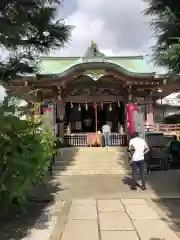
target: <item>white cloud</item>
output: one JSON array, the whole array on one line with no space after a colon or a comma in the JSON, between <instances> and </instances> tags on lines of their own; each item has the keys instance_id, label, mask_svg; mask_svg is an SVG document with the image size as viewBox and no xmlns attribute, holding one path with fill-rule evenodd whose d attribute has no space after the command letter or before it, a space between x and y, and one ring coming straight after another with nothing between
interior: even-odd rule
<instances>
[{"instance_id":1,"label":"white cloud","mask_svg":"<svg viewBox=\"0 0 180 240\"><path fill-rule=\"evenodd\" d=\"M128 0L124 1L114 0L109 1L101 0L76 0L76 7L74 12L71 12L68 17L68 23L69 23L75 26L72 36L72 41L66 49L56 52L56 55L71 56L78 56L83 54L90 43L91 39L92 40L96 41L100 48L107 52L111 52L114 56L115 55L123 53L123 55L129 55L145 53L149 53L150 47L153 43L152 38L152 32L150 31L149 18L144 16L142 12L143 12L147 5L141 0ZM68 4L68 0L67 3L64 4Z\"/></svg>"}]
</instances>

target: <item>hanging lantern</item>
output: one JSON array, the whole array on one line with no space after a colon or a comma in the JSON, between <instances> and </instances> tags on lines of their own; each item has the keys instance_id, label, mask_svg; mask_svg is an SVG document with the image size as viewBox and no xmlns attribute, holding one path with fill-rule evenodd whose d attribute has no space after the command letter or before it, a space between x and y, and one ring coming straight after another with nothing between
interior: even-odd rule
<instances>
[{"instance_id":1,"label":"hanging lantern","mask_svg":"<svg viewBox=\"0 0 180 240\"><path fill-rule=\"evenodd\" d=\"M109 111L112 111L112 107L111 102L109 106Z\"/></svg>"},{"instance_id":2,"label":"hanging lantern","mask_svg":"<svg viewBox=\"0 0 180 240\"><path fill-rule=\"evenodd\" d=\"M101 102L101 108L103 111L103 102Z\"/></svg>"},{"instance_id":3,"label":"hanging lantern","mask_svg":"<svg viewBox=\"0 0 180 240\"><path fill-rule=\"evenodd\" d=\"M86 101L86 106L85 107L87 112L88 108L88 103Z\"/></svg>"},{"instance_id":4,"label":"hanging lantern","mask_svg":"<svg viewBox=\"0 0 180 240\"><path fill-rule=\"evenodd\" d=\"M71 101L71 108L73 108L73 103Z\"/></svg>"},{"instance_id":5,"label":"hanging lantern","mask_svg":"<svg viewBox=\"0 0 180 240\"><path fill-rule=\"evenodd\" d=\"M120 107L120 102L118 100L118 107Z\"/></svg>"},{"instance_id":6,"label":"hanging lantern","mask_svg":"<svg viewBox=\"0 0 180 240\"><path fill-rule=\"evenodd\" d=\"M79 103L78 107L78 111L81 111L81 105Z\"/></svg>"}]
</instances>

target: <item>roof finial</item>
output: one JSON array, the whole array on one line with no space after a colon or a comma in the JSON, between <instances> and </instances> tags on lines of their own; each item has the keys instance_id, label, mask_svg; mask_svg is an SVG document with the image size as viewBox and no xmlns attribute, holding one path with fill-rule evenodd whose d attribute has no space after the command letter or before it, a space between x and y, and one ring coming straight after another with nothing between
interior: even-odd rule
<instances>
[{"instance_id":1,"label":"roof finial","mask_svg":"<svg viewBox=\"0 0 180 240\"><path fill-rule=\"evenodd\" d=\"M84 57L89 58L97 56L100 57L106 56L104 54L100 52L96 43L94 40L91 40L91 44L88 48L84 56Z\"/></svg>"},{"instance_id":2,"label":"roof finial","mask_svg":"<svg viewBox=\"0 0 180 240\"><path fill-rule=\"evenodd\" d=\"M91 40L91 43L94 49L95 47L96 49L97 45L94 40Z\"/></svg>"},{"instance_id":3,"label":"roof finial","mask_svg":"<svg viewBox=\"0 0 180 240\"><path fill-rule=\"evenodd\" d=\"M92 44L93 56L96 56L97 54L97 44L95 43L96 42L92 40L91 42Z\"/></svg>"}]
</instances>

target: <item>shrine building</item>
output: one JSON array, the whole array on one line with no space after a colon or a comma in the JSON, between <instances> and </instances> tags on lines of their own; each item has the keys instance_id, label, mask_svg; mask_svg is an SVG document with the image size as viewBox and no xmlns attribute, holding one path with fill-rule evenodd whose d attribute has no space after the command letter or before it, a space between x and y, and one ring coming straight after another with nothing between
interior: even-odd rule
<instances>
[{"instance_id":1,"label":"shrine building","mask_svg":"<svg viewBox=\"0 0 180 240\"><path fill-rule=\"evenodd\" d=\"M39 73L33 76L20 76L9 84L8 88L12 89L15 94L30 103L40 103L46 107L49 103L52 107L54 116L54 125L58 136L71 139L71 145L87 145L87 134L100 132L104 124L107 123L111 126L112 132L120 140L115 140L114 145L122 144L120 137L126 135L126 105L131 102L137 104L140 108L146 126L152 127L156 123L154 120L154 110L156 106L155 102L176 91L179 87L179 81L164 74L159 75L152 71L150 66L143 56L106 56L100 52L96 43L92 42L83 56L75 57L40 57L39 62L40 69Z\"/></svg>"}]
</instances>

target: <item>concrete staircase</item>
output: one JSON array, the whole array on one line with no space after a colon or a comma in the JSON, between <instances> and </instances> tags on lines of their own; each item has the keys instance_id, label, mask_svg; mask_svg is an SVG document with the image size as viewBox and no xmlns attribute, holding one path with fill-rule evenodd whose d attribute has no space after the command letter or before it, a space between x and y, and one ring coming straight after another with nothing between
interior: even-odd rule
<instances>
[{"instance_id":1,"label":"concrete staircase","mask_svg":"<svg viewBox=\"0 0 180 240\"><path fill-rule=\"evenodd\" d=\"M128 161L128 156L125 147L93 148L78 148L72 147L74 148L68 148L60 149L57 158L55 165L53 167L53 171L54 175L80 175L101 174L125 174L129 173L130 167Z\"/></svg>"}]
</instances>

